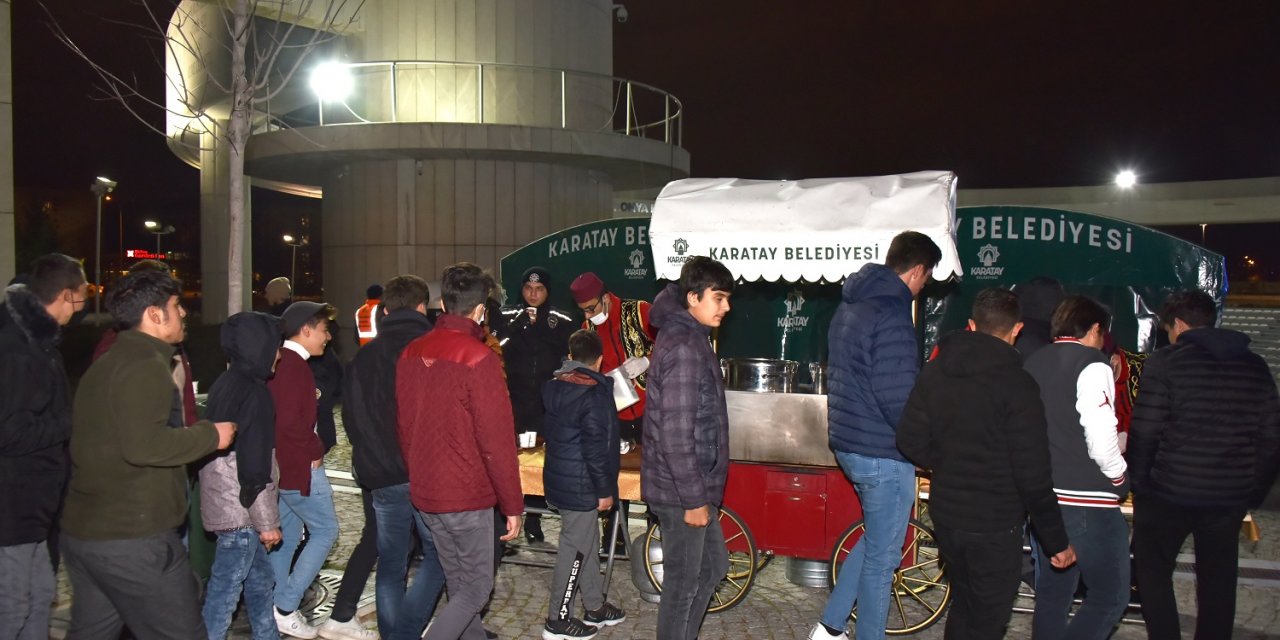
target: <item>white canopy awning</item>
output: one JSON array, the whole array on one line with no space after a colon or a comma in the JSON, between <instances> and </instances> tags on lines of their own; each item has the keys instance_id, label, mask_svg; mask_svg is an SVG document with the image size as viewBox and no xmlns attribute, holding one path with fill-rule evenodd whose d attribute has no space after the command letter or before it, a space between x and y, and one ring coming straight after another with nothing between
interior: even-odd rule
<instances>
[{"instance_id":1,"label":"white canopy awning","mask_svg":"<svg viewBox=\"0 0 1280 640\"><path fill-rule=\"evenodd\" d=\"M649 230L657 278L677 280L683 262L695 255L709 256L725 264L735 276L744 280L838 281L870 262L883 263L893 236L910 229L930 236L942 250L942 260L934 271L934 278L947 279L962 272L954 243L956 174L940 170L889 176L773 181L731 179L685 179L668 183L656 201Z\"/></svg>"}]
</instances>

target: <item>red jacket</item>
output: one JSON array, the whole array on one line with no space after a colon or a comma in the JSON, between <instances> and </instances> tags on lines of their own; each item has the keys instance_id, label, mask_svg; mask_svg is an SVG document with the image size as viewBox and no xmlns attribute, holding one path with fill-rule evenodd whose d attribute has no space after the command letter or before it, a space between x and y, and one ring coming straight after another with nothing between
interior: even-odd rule
<instances>
[{"instance_id":1,"label":"red jacket","mask_svg":"<svg viewBox=\"0 0 1280 640\"><path fill-rule=\"evenodd\" d=\"M279 488L283 490L296 490L306 497L310 493L311 462L324 457L324 446L316 432L318 397L313 373L303 358L291 349L282 347L280 360L274 376L268 383L275 405L275 446L280 475Z\"/></svg>"},{"instance_id":2,"label":"red jacket","mask_svg":"<svg viewBox=\"0 0 1280 640\"><path fill-rule=\"evenodd\" d=\"M630 342L638 348L629 350L623 338L624 322L622 315L623 300L612 293L607 293L609 312L605 322L599 326L592 325L589 319L583 321L582 328L596 332L600 335L603 346L601 372L606 373L620 366L624 361L633 356L649 356L657 333L649 322L650 303L642 300L636 301L639 318L638 327L634 317L626 319L626 329L635 336ZM633 382L640 401L618 413L619 419L625 422L640 420L643 416L645 407L647 378L643 375ZM641 348L640 342L648 342Z\"/></svg>"},{"instance_id":3,"label":"red jacket","mask_svg":"<svg viewBox=\"0 0 1280 640\"><path fill-rule=\"evenodd\" d=\"M412 504L421 511L431 513L452 513L492 508L496 504L504 515L521 515L523 506L512 411L500 359L484 344L485 333L472 319L447 313L439 318L433 330L410 343L398 361L396 379L399 442L409 471Z\"/></svg>"}]
</instances>

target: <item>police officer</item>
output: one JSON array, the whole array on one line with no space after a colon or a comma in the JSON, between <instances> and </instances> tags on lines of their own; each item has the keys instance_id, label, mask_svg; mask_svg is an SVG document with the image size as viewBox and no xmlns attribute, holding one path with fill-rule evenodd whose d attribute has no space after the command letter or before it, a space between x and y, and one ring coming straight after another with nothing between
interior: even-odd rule
<instances>
[{"instance_id":1,"label":"police officer","mask_svg":"<svg viewBox=\"0 0 1280 640\"><path fill-rule=\"evenodd\" d=\"M515 423L516 432L542 432L544 414L541 392L543 383L550 380L568 354L568 340L578 323L565 313L555 309L547 303L551 276L545 268L534 266L525 271L521 278L521 295L523 304L503 309L501 321L493 327L502 346L508 385ZM525 537L531 542L543 541L540 518L534 513L525 519ZM526 499L528 506L546 506L544 501Z\"/></svg>"}]
</instances>

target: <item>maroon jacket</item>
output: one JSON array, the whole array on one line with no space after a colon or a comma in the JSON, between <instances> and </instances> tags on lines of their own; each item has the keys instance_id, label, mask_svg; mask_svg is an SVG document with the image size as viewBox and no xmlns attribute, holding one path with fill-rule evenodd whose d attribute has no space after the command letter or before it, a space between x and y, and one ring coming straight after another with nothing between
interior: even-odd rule
<instances>
[{"instance_id":1,"label":"maroon jacket","mask_svg":"<svg viewBox=\"0 0 1280 640\"><path fill-rule=\"evenodd\" d=\"M296 490L306 497L310 494L311 462L323 458L325 451L324 446L316 432L318 398L316 384L311 370L304 359L291 349L281 347L281 357L274 376L268 383L275 405L275 446L280 475L279 488L283 490Z\"/></svg>"},{"instance_id":2,"label":"maroon jacket","mask_svg":"<svg viewBox=\"0 0 1280 640\"><path fill-rule=\"evenodd\" d=\"M195 388L192 384L194 380L190 361L180 347L179 356L184 373L184 377L187 383L181 391L183 406L184 425L194 425L199 419L197 408ZM113 346L118 337L119 333L115 328L108 328L103 334L95 348L90 361L95 362Z\"/></svg>"},{"instance_id":3,"label":"maroon jacket","mask_svg":"<svg viewBox=\"0 0 1280 640\"><path fill-rule=\"evenodd\" d=\"M523 506L512 411L499 357L484 344L485 333L473 320L449 313L440 317L432 331L408 344L397 364L396 395L398 407L398 433L410 480L411 500L416 508L427 513L451 513L488 509L497 504L503 515L520 515Z\"/></svg>"}]
</instances>

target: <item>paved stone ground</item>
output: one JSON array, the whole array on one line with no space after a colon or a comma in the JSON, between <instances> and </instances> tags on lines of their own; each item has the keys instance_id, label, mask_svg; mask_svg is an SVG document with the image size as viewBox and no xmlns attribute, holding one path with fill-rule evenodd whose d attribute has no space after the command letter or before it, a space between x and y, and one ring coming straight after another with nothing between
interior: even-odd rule
<instances>
[{"instance_id":1,"label":"paved stone ground","mask_svg":"<svg viewBox=\"0 0 1280 640\"><path fill-rule=\"evenodd\" d=\"M827 589L797 586L786 579L786 559L779 558L758 572L748 596L735 608L706 617L701 637L707 640L804 639L825 604ZM1256 582L1239 586L1235 639L1280 638L1280 511L1280 491L1274 491L1267 505L1255 515L1263 535L1258 542L1240 542L1241 561L1264 563ZM541 623L546 614L551 569L503 563L485 625L504 638L540 638ZM358 492L344 491L342 479L335 479L335 500L342 530L315 591L309 615L315 622L325 619L343 567L357 541L364 520ZM620 561L610 583L610 600L627 610L628 621L599 633L602 639L655 638L657 605L643 601L631 578L629 561ZM1175 584L1186 631L1194 626L1194 583L1189 574L1181 574ZM51 637L63 638L71 594L64 573L59 574L59 595ZM350 472L350 452L340 428L340 443L325 461L331 472ZM1006 638L1030 638L1030 614L1015 613ZM1139 624L1124 624L1112 637L1118 640L1146 638L1145 629ZM371 578L360 607L360 616L367 626L374 625ZM910 637L925 640L942 639L944 626L941 622ZM551 560L554 556L525 547L516 557L534 560ZM558 520L546 517L543 525L551 544L558 533ZM643 531L644 522L633 515L630 525L632 538ZM249 638L242 622L233 637ZM537 546L547 551L554 548L546 543Z\"/></svg>"}]
</instances>

